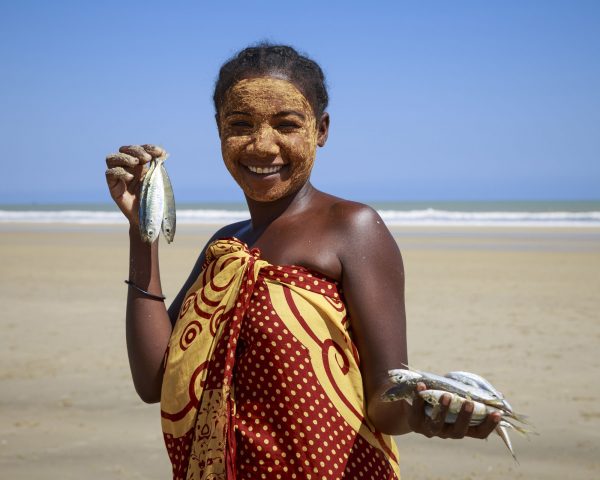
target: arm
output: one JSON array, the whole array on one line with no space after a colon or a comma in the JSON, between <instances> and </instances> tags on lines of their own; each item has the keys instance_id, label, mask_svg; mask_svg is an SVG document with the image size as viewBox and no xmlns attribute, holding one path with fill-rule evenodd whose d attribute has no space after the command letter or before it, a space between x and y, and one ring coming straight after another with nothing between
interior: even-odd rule
<instances>
[{"instance_id":1,"label":"arm","mask_svg":"<svg viewBox=\"0 0 600 480\"><path fill-rule=\"evenodd\" d=\"M408 421L409 405L404 401L389 403L379 401L378 397L388 385L386 381L388 370L400 367L408 362L407 355L406 321L404 301L404 270L400 252L394 239L377 213L368 207L356 204L346 205L341 216L345 219L344 226L346 243L339 258L342 264L342 284L356 344L359 351L369 418L377 430L392 434L401 434L411 431Z\"/></svg>"},{"instance_id":2,"label":"arm","mask_svg":"<svg viewBox=\"0 0 600 480\"><path fill-rule=\"evenodd\" d=\"M167 311L163 302L151 299L134 289L129 289L127 305L127 319L126 334L130 366L135 387L142 400L148 403L154 403L160 401L163 373L163 361L172 330L187 292L199 276L204 263L207 246L216 238L229 236L236 224L219 229L211 238L204 247L187 279ZM148 286L147 292L161 292L158 262L158 241L149 246L141 241L138 231L130 232L131 245L130 256L130 279L138 286Z\"/></svg>"},{"instance_id":3,"label":"arm","mask_svg":"<svg viewBox=\"0 0 600 480\"><path fill-rule=\"evenodd\" d=\"M160 294L161 288L158 261L158 241L150 245L142 241L139 231L139 189L146 170L145 165L154 158L167 155L162 148L151 145L122 146L117 153L107 156L106 161L108 168L106 172L106 180L111 196L130 224L129 234L130 244L129 280L142 289L156 295ZM162 379L161 363L171 331L171 326L164 302L149 297L133 288L128 288L126 314L126 335L129 359L134 385L141 398L146 402L158 401Z\"/></svg>"},{"instance_id":4,"label":"arm","mask_svg":"<svg viewBox=\"0 0 600 480\"><path fill-rule=\"evenodd\" d=\"M455 424L445 424L449 398L442 399L441 413L435 421L424 414L424 401L417 395L411 407L406 401L382 402L379 397L390 385L387 380L387 371L408 363L407 354L406 319L404 301L404 272L402 258L396 242L378 214L370 208L359 204L348 204L341 213L344 223L344 245L340 252L340 259L343 268L342 283L357 347L359 351L367 405L367 414L376 429L384 433L398 435L414 431L430 437L437 436L444 438L462 438L466 436L486 438L496 426L501 416L492 413L479 427L468 427L473 406L471 402L465 402ZM423 384L419 384L418 390L426 388Z\"/></svg>"},{"instance_id":5,"label":"arm","mask_svg":"<svg viewBox=\"0 0 600 480\"><path fill-rule=\"evenodd\" d=\"M163 375L163 364L164 356L177 315L186 292L199 274L204 260L205 246L188 279L167 312L164 302L148 297L134 288L129 288L126 309L126 337L130 367L135 388L142 400L148 403L159 402ZM160 278L158 252L158 240L150 245L142 241L139 231L139 200L138 195L146 164L153 158L163 156L167 153L159 147L151 145L137 146L122 146L118 153L107 156L106 162L108 167L106 178L111 196L130 223L129 235L130 243L129 280L142 289L156 295L162 292ZM218 237L227 227L214 235Z\"/></svg>"}]
</instances>

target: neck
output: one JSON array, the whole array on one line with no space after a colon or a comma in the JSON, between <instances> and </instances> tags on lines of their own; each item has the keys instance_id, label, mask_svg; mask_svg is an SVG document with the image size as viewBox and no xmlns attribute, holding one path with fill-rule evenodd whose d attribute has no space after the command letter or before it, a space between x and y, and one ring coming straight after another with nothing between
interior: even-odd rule
<instances>
[{"instance_id":1,"label":"neck","mask_svg":"<svg viewBox=\"0 0 600 480\"><path fill-rule=\"evenodd\" d=\"M248 197L246 199L250 213L252 226L253 230L263 230L275 220L281 216L296 213L304 208L307 204L312 196L316 191L310 182L306 182L298 191L287 196L271 202L262 202L254 200Z\"/></svg>"}]
</instances>

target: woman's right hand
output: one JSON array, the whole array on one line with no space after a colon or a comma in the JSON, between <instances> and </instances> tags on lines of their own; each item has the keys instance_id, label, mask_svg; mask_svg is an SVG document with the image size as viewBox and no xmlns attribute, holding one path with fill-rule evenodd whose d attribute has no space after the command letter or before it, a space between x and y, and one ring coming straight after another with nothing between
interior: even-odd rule
<instances>
[{"instance_id":1,"label":"woman's right hand","mask_svg":"<svg viewBox=\"0 0 600 480\"><path fill-rule=\"evenodd\" d=\"M146 144L146 145L135 145L123 146L119 148L119 153L110 154L106 158L107 169L105 173L110 195L133 227L139 225L139 196L140 184L147 169L145 165L153 159L166 155L165 150L158 146Z\"/></svg>"}]
</instances>

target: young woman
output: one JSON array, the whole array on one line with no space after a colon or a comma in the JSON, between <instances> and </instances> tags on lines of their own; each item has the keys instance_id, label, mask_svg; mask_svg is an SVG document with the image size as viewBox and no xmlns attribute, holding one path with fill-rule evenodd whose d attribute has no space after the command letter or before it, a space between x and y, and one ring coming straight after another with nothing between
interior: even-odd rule
<instances>
[{"instance_id":1,"label":"young woman","mask_svg":"<svg viewBox=\"0 0 600 480\"><path fill-rule=\"evenodd\" d=\"M412 406L403 401L384 403L379 397L389 386L387 371L407 363L403 264L398 246L378 214L370 207L321 192L309 182L317 147L324 147L329 132L328 97L320 66L289 47L264 44L241 51L222 66L214 94L217 124L225 166L245 194L251 218L219 229L202 251L187 281L167 311L162 301L158 261L158 241L149 246L140 239L138 220L138 191L146 163L166 152L154 145L120 147L119 153L107 156L107 180L111 195L130 223L130 285L127 303L127 343L134 385L145 402L161 402L162 425L175 478L228 479L242 478L399 479L398 453L391 436L412 432L446 438L487 437L500 419L492 414L479 427L468 427L473 405L467 401L455 424L444 424L448 399L443 399L442 413L435 421L424 415L424 405L417 395Z\"/></svg>"}]
</instances>

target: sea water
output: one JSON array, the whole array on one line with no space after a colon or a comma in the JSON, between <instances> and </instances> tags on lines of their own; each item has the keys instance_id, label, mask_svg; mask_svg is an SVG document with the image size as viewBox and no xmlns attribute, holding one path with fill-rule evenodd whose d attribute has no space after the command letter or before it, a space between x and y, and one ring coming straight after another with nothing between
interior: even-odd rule
<instances>
[{"instance_id":1,"label":"sea water","mask_svg":"<svg viewBox=\"0 0 600 480\"><path fill-rule=\"evenodd\" d=\"M391 226L451 226L548 227L600 227L600 201L513 201L487 202L374 202L369 204L378 211L385 223ZM60 205L42 204L0 205L0 223L90 224L118 224L125 223L125 219L115 206L110 204L64 204ZM177 223L182 224L226 224L250 218L245 204L200 203L198 204L181 204L177 206Z\"/></svg>"}]
</instances>

